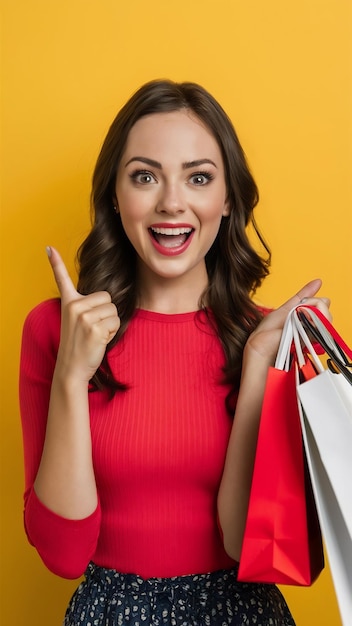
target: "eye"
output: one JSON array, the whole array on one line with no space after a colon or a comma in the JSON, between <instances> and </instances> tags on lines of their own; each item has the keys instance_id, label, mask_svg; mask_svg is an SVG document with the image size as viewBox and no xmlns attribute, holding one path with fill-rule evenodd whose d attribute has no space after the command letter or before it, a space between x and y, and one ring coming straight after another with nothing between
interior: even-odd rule
<instances>
[{"instance_id":1,"label":"eye","mask_svg":"<svg viewBox=\"0 0 352 626\"><path fill-rule=\"evenodd\" d=\"M194 185L199 186L203 186L209 183L214 178L213 175L209 172L197 172L193 174L192 174L189 180Z\"/></svg>"},{"instance_id":2,"label":"eye","mask_svg":"<svg viewBox=\"0 0 352 626\"><path fill-rule=\"evenodd\" d=\"M130 177L135 183L143 185L147 185L152 184L157 182L155 176L150 172L146 170L137 170L130 174Z\"/></svg>"}]
</instances>

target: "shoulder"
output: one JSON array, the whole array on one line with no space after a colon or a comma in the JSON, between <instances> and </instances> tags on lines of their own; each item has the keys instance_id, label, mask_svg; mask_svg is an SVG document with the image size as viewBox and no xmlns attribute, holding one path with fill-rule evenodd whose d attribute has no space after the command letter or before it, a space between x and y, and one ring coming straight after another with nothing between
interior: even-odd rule
<instances>
[{"instance_id":1,"label":"shoulder","mask_svg":"<svg viewBox=\"0 0 352 626\"><path fill-rule=\"evenodd\" d=\"M49 325L53 325L60 324L61 318L61 306L59 298L46 300L35 306L27 315L24 325L29 326L33 328L37 327L42 330Z\"/></svg>"},{"instance_id":2,"label":"shoulder","mask_svg":"<svg viewBox=\"0 0 352 626\"><path fill-rule=\"evenodd\" d=\"M59 298L54 298L43 301L35 306L27 315L27 319L33 320L38 319L42 319L43 317L48 318L56 317L60 318L61 302Z\"/></svg>"},{"instance_id":3,"label":"shoulder","mask_svg":"<svg viewBox=\"0 0 352 626\"><path fill-rule=\"evenodd\" d=\"M275 309L263 306L256 305L257 309L259 312L259 313L263 315L263 317L264 317L273 311Z\"/></svg>"},{"instance_id":4,"label":"shoulder","mask_svg":"<svg viewBox=\"0 0 352 626\"><path fill-rule=\"evenodd\" d=\"M23 337L24 341L29 340L41 343L44 341L46 343L50 342L56 346L58 345L60 336L61 314L61 308L60 299L57 298L44 301L34 307L28 314L25 320L23 330Z\"/></svg>"}]
</instances>

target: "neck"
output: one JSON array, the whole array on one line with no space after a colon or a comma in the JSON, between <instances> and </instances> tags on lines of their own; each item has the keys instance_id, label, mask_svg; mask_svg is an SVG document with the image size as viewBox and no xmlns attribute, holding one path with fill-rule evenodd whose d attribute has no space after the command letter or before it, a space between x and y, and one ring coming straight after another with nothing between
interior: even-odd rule
<instances>
[{"instance_id":1,"label":"neck","mask_svg":"<svg viewBox=\"0 0 352 626\"><path fill-rule=\"evenodd\" d=\"M138 276L139 289L138 307L143 309L157 312L170 314L191 312L199 309L201 296L208 284L208 279L205 266L204 271L196 277L184 276L180 276L173 278L166 278L154 275L152 280L148 280L148 277L143 273Z\"/></svg>"}]
</instances>

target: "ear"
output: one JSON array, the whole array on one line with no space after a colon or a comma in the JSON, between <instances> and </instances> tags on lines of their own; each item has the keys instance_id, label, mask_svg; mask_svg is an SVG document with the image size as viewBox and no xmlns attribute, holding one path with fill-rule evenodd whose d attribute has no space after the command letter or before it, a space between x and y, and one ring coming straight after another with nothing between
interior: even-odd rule
<instances>
[{"instance_id":1,"label":"ear","mask_svg":"<svg viewBox=\"0 0 352 626\"><path fill-rule=\"evenodd\" d=\"M225 216L229 216L230 214L230 204L228 200L225 201L227 202L225 202L222 214L223 218Z\"/></svg>"},{"instance_id":2,"label":"ear","mask_svg":"<svg viewBox=\"0 0 352 626\"><path fill-rule=\"evenodd\" d=\"M117 199L115 195L113 198L112 197L114 211L117 213L119 213L119 209Z\"/></svg>"}]
</instances>

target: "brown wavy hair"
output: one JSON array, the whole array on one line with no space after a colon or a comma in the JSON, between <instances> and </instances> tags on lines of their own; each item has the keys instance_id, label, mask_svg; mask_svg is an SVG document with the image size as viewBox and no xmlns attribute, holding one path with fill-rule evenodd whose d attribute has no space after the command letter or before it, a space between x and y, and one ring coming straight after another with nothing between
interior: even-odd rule
<instances>
[{"instance_id":1,"label":"brown wavy hair","mask_svg":"<svg viewBox=\"0 0 352 626\"><path fill-rule=\"evenodd\" d=\"M220 147L224 164L227 195L230 209L229 216L222 218L218 234L205 259L209 280L208 285L201 297L199 308L208 307L213 313L217 331L226 355L225 381L232 383L234 391L238 386L241 368L243 348L248 337L263 316L251 299L253 294L269 271L270 251L258 229L252 212L258 201L258 190L247 164L245 155L230 119L217 101L201 86L189 82L177 83L167 80L156 80L143 85L122 108L111 125L101 149L93 175L91 199L92 229L78 251L79 276L78 291L83 294L104 290L109 292L121 318L121 325L117 334L107 347L107 352L116 344L124 333L137 305L136 252L126 236L119 217L113 210L117 171L124 151L130 130L141 117L155 113L176 111L185 109L194 113L212 133ZM112 393L126 388L123 381L115 381L106 356L92 380L92 389L109 389ZM263 248L264 258L257 253L248 239L247 226L251 223Z\"/></svg>"}]
</instances>

